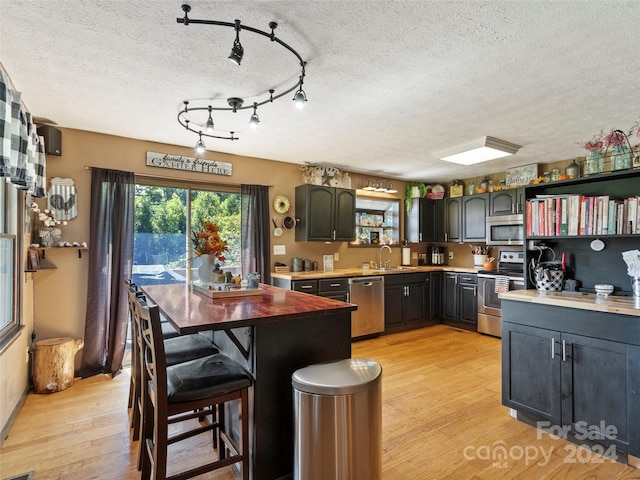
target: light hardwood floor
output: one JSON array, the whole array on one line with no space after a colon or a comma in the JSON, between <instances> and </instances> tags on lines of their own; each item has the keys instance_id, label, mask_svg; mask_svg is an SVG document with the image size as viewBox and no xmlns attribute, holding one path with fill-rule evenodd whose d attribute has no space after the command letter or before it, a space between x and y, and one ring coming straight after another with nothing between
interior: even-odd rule
<instances>
[{"instance_id":1,"label":"light hardwood floor","mask_svg":"<svg viewBox=\"0 0 640 480\"><path fill-rule=\"evenodd\" d=\"M500 398L500 340L440 325L353 343L353 356L378 360L383 368L383 480L550 479L640 479L640 470L607 460L575 445L546 435L510 417ZM130 440L126 407L129 377L124 373L112 379L104 375L78 381L68 390L50 395L29 395L0 452L0 479L34 469L37 480L54 479L87 479L114 480L139 478L135 465L136 442ZM185 458L208 454L210 450L205 438L175 454ZM234 475L227 470L198 478L214 480L235 480ZM501 445L509 452L505 461L497 462L483 457L497 452Z\"/></svg>"}]
</instances>

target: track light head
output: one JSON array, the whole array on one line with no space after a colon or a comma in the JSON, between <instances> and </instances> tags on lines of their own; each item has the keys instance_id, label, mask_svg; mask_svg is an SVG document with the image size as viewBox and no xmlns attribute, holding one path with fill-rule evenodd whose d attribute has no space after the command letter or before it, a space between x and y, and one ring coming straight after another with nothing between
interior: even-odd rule
<instances>
[{"instance_id":1,"label":"track light head","mask_svg":"<svg viewBox=\"0 0 640 480\"><path fill-rule=\"evenodd\" d=\"M253 106L254 110L249 122L249 126L253 129L257 129L258 125L260 121L258 116L257 113L257 101L256 103L255 101Z\"/></svg>"},{"instance_id":2,"label":"track light head","mask_svg":"<svg viewBox=\"0 0 640 480\"><path fill-rule=\"evenodd\" d=\"M205 131L208 133L213 133L214 131L214 123L213 121L211 111L212 113L212 108L209 104L208 109L209 114L205 127Z\"/></svg>"},{"instance_id":3,"label":"track light head","mask_svg":"<svg viewBox=\"0 0 640 480\"><path fill-rule=\"evenodd\" d=\"M240 65L244 54L244 50L239 40L239 32L241 28L240 25L240 20L236 19L235 22L236 38L233 45L231 52L228 58L233 64Z\"/></svg>"},{"instance_id":4,"label":"track light head","mask_svg":"<svg viewBox=\"0 0 640 480\"><path fill-rule=\"evenodd\" d=\"M305 104L307 100L305 92L300 88L295 94L293 100L296 107L296 108L300 109L304 108Z\"/></svg>"},{"instance_id":5,"label":"track light head","mask_svg":"<svg viewBox=\"0 0 640 480\"><path fill-rule=\"evenodd\" d=\"M206 147L202 139L202 132L199 132L199 139L195 147L195 151L200 154L201 154L205 153Z\"/></svg>"}]
</instances>

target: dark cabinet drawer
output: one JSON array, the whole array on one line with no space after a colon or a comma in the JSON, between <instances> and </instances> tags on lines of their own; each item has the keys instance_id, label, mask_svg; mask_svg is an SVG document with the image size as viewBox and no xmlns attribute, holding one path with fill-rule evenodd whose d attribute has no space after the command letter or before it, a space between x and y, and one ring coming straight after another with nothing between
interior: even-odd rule
<instances>
[{"instance_id":1,"label":"dark cabinet drawer","mask_svg":"<svg viewBox=\"0 0 640 480\"><path fill-rule=\"evenodd\" d=\"M335 278L333 279L324 279L318 280L318 292L323 293L341 291L346 291L348 288L348 278Z\"/></svg>"},{"instance_id":2,"label":"dark cabinet drawer","mask_svg":"<svg viewBox=\"0 0 640 480\"><path fill-rule=\"evenodd\" d=\"M292 290L312 294L316 294L318 290L318 280L297 280L292 282Z\"/></svg>"},{"instance_id":3,"label":"dark cabinet drawer","mask_svg":"<svg viewBox=\"0 0 640 480\"><path fill-rule=\"evenodd\" d=\"M477 275L473 274L458 274L458 283L465 284L477 284Z\"/></svg>"}]
</instances>

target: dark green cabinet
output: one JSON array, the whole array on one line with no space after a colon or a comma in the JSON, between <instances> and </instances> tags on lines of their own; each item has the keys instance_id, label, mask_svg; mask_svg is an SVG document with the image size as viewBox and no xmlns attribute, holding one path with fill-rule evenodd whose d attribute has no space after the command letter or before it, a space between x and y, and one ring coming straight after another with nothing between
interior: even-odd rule
<instances>
[{"instance_id":1,"label":"dark green cabinet","mask_svg":"<svg viewBox=\"0 0 640 480\"><path fill-rule=\"evenodd\" d=\"M445 200L445 223L446 227L445 237L445 241L450 242L486 242L486 217L488 213L489 203L489 193L481 194L459 197L449 198Z\"/></svg>"},{"instance_id":2,"label":"dark green cabinet","mask_svg":"<svg viewBox=\"0 0 640 480\"><path fill-rule=\"evenodd\" d=\"M473 331L477 331L477 275L464 273L444 272L442 283L442 321L446 324Z\"/></svg>"},{"instance_id":3,"label":"dark green cabinet","mask_svg":"<svg viewBox=\"0 0 640 480\"><path fill-rule=\"evenodd\" d=\"M585 437L597 443L639 456L640 450L640 346L626 343L626 337L638 344L637 336L632 340L628 333L636 330L637 317L625 318L620 315L558 307L530 306L521 302L503 302L502 353L502 403L535 420L547 422L547 426L564 426L579 440ZM545 315L543 322L538 315ZM584 335L575 332L584 331Z\"/></svg>"},{"instance_id":4,"label":"dark green cabinet","mask_svg":"<svg viewBox=\"0 0 640 480\"><path fill-rule=\"evenodd\" d=\"M295 206L298 219L295 231L295 241L352 241L355 237L355 190L305 184L297 187L295 193Z\"/></svg>"},{"instance_id":5,"label":"dark green cabinet","mask_svg":"<svg viewBox=\"0 0 640 480\"><path fill-rule=\"evenodd\" d=\"M486 240L486 217L488 213L489 203L489 193L481 194L462 197L462 218L463 242L480 242L484 243Z\"/></svg>"},{"instance_id":6,"label":"dark green cabinet","mask_svg":"<svg viewBox=\"0 0 640 480\"><path fill-rule=\"evenodd\" d=\"M445 242L445 201L436 199L422 199L413 202L411 210L405 214L405 238L410 242Z\"/></svg>"},{"instance_id":7,"label":"dark green cabinet","mask_svg":"<svg viewBox=\"0 0 640 480\"><path fill-rule=\"evenodd\" d=\"M425 321L431 324L435 324L440 323L441 319L442 292L443 272L431 272L428 278L425 293Z\"/></svg>"},{"instance_id":8,"label":"dark green cabinet","mask_svg":"<svg viewBox=\"0 0 640 480\"><path fill-rule=\"evenodd\" d=\"M421 273L385 275L385 333L400 331L427 325L430 320L429 316L431 305L432 280L430 271Z\"/></svg>"},{"instance_id":9,"label":"dark green cabinet","mask_svg":"<svg viewBox=\"0 0 640 480\"><path fill-rule=\"evenodd\" d=\"M450 242L463 242L462 217L462 197L455 197L445 199L445 241Z\"/></svg>"},{"instance_id":10,"label":"dark green cabinet","mask_svg":"<svg viewBox=\"0 0 640 480\"><path fill-rule=\"evenodd\" d=\"M511 189L492 192L489 195L489 216L495 216L517 214L522 214L524 211L524 188L517 189Z\"/></svg>"}]
</instances>

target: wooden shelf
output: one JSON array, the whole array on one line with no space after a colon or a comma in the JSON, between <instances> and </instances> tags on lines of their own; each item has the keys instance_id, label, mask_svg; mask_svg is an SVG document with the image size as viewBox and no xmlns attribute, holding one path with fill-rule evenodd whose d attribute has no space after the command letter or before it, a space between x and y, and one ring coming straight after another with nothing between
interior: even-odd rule
<instances>
[{"instance_id":1,"label":"wooden shelf","mask_svg":"<svg viewBox=\"0 0 640 480\"><path fill-rule=\"evenodd\" d=\"M77 250L78 254L78 258L82 258L82 251L88 251L90 247L72 246L68 246L66 247L38 247L32 249L39 251L42 259L46 258L45 257L45 252L54 250L58 251L67 250Z\"/></svg>"}]
</instances>

